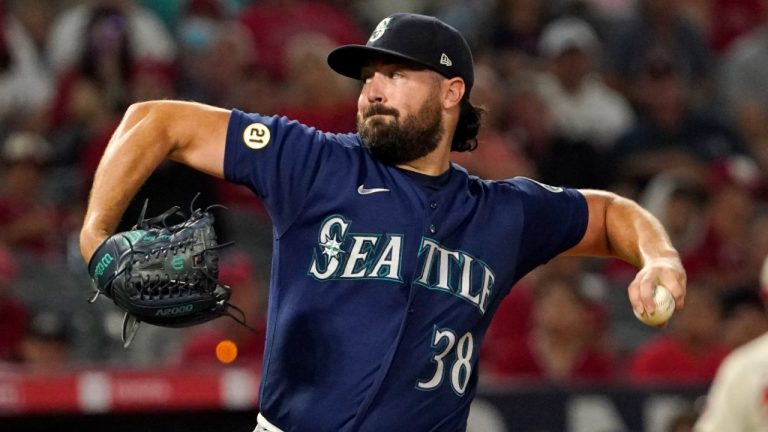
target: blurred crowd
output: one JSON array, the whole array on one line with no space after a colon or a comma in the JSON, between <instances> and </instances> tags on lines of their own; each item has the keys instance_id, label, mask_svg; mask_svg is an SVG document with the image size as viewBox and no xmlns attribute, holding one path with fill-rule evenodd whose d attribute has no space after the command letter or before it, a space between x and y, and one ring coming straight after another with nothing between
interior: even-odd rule
<instances>
[{"instance_id":1,"label":"blurred crowd","mask_svg":"<svg viewBox=\"0 0 768 432\"><path fill-rule=\"evenodd\" d=\"M36 367L179 365L215 362L214 345L225 337L236 341L241 350L237 363L258 366L263 352L263 331L253 333L227 318L185 331L143 326L130 349L121 348L122 316L106 298L88 305L92 290L76 241L94 169L124 110L133 102L162 98L193 100L251 112L279 113L329 132L353 132L358 85L328 69L324 57L336 44L363 43L378 20L398 10L436 15L461 30L472 45L477 67L472 100L489 111L476 152L455 155L455 161L481 177L497 179L523 175L554 185L610 189L637 200L663 222L682 257L689 276L689 298L665 330L648 328L635 319L625 292L635 270L621 261L561 257L523 279L504 301L483 345L481 371L484 376L566 383L589 381L707 383L726 354L768 330L768 322L759 289L759 272L768 249L768 9L766 0L450 0L446 1L302 0L0 0L0 364ZM229 208L217 214L221 237L237 243L222 259L222 281L233 287L234 303L245 311L250 325L263 330L272 230L263 208L249 192L167 161L148 181L125 215L120 230L135 225L141 203L148 199L150 216L177 204L184 209L199 192L198 207L220 202Z\"/></svg>"}]
</instances>

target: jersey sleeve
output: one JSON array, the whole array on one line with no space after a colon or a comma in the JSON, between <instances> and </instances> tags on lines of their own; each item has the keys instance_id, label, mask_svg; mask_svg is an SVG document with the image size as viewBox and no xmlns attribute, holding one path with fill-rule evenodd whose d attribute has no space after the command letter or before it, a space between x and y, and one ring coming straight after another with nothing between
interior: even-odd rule
<instances>
[{"instance_id":1,"label":"jersey sleeve","mask_svg":"<svg viewBox=\"0 0 768 432\"><path fill-rule=\"evenodd\" d=\"M581 240L586 231L588 220L588 209L585 197L577 190L546 185L524 177L518 177L509 181L521 193L523 220L520 242L518 277L522 276L535 268L574 246Z\"/></svg>"},{"instance_id":2,"label":"jersey sleeve","mask_svg":"<svg viewBox=\"0 0 768 432\"><path fill-rule=\"evenodd\" d=\"M280 229L291 223L304 204L308 194L323 165L323 161L328 159L334 151L334 147L340 148L336 135L327 134L284 117L248 114L233 109L228 126L224 166L224 175L226 180L246 186L262 199L276 227Z\"/></svg>"}]
</instances>

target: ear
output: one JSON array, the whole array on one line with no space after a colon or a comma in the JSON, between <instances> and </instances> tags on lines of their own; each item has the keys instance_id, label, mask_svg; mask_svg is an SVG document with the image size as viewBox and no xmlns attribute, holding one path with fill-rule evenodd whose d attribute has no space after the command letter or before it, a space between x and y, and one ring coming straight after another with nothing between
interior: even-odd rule
<instances>
[{"instance_id":1,"label":"ear","mask_svg":"<svg viewBox=\"0 0 768 432\"><path fill-rule=\"evenodd\" d=\"M464 95L465 91L465 84L463 80L458 76L444 81L444 88L443 107L447 109L458 106Z\"/></svg>"}]
</instances>

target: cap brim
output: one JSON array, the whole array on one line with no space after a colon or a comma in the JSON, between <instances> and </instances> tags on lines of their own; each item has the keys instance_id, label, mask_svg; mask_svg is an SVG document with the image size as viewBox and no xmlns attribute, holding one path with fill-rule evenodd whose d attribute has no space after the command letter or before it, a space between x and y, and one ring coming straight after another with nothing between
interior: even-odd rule
<instances>
[{"instance_id":1,"label":"cap brim","mask_svg":"<svg viewBox=\"0 0 768 432\"><path fill-rule=\"evenodd\" d=\"M330 52L327 58L328 65L336 72L344 76L358 80L361 79L361 73L362 67L366 65L372 57L379 56L389 56L411 61L429 68L429 66L416 59L391 50L361 45L345 45L337 48Z\"/></svg>"}]
</instances>

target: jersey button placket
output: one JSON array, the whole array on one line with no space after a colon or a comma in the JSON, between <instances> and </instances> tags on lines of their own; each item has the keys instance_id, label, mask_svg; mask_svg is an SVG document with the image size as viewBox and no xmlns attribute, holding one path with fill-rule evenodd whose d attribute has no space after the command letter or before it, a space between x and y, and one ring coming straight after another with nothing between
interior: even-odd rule
<instances>
[{"instance_id":1,"label":"jersey button placket","mask_svg":"<svg viewBox=\"0 0 768 432\"><path fill-rule=\"evenodd\" d=\"M434 235L436 233L437 229L435 225L434 224L430 224L428 228L429 233ZM432 200L429 204L429 208L433 210L435 210L438 206L437 202Z\"/></svg>"}]
</instances>

